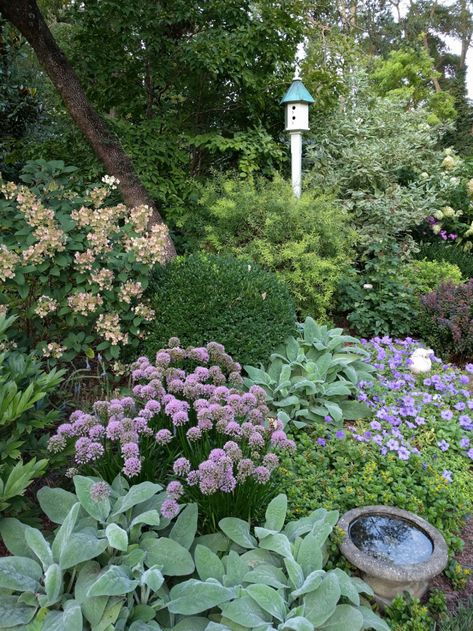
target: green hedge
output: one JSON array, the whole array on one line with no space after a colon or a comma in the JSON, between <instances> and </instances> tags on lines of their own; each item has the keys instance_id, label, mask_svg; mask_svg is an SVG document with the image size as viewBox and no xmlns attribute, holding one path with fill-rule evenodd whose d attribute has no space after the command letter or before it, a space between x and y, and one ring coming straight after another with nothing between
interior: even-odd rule
<instances>
[{"instance_id":1,"label":"green hedge","mask_svg":"<svg viewBox=\"0 0 473 631\"><path fill-rule=\"evenodd\" d=\"M214 341L223 344L227 352L242 364L254 364L267 361L275 348L294 332L295 322L295 309L289 290L276 276L255 264L239 260L231 256L207 255L198 254L187 257L179 257L155 271L150 282L149 298L157 316L148 326L148 334L143 351L150 356L166 345L170 337L177 336L183 345L199 346Z\"/></svg>"}]
</instances>

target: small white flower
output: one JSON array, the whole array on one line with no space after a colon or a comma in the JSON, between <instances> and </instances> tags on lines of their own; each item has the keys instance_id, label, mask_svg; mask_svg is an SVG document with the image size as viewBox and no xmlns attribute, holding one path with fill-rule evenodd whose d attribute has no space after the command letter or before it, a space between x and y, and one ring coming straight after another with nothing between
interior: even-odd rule
<instances>
[{"instance_id":1,"label":"small white flower","mask_svg":"<svg viewBox=\"0 0 473 631\"><path fill-rule=\"evenodd\" d=\"M452 207L448 206L447 206L443 208L443 215L446 217L454 217L455 215L455 211ZM441 218L440 216L439 219Z\"/></svg>"},{"instance_id":2,"label":"small white flower","mask_svg":"<svg viewBox=\"0 0 473 631\"><path fill-rule=\"evenodd\" d=\"M369 290L373 289L373 285L369 283L365 283L363 286L364 289Z\"/></svg>"},{"instance_id":3,"label":"small white flower","mask_svg":"<svg viewBox=\"0 0 473 631\"><path fill-rule=\"evenodd\" d=\"M424 171L424 172L421 173L421 178L426 179L430 176L429 175L428 173Z\"/></svg>"},{"instance_id":4,"label":"small white flower","mask_svg":"<svg viewBox=\"0 0 473 631\"><path fill-rule=\"evenodd\" d=\"M109 186L112 190L116 189L117 187L116 185L120 183L119 179L114 177L115 176L104 175L106 176L102 177L102 182Z\"/></svg>"}]
</instances>

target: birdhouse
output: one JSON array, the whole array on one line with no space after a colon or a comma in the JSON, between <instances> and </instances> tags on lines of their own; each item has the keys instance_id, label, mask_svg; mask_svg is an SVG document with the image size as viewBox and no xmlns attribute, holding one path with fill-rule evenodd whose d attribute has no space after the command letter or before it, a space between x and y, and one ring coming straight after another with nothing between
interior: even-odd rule
<instances>
[{"instance_id":1,"label":"birdhouse","mask_svg":"<svg viewBox=\"0 0 473 631\"><path fill-rule=\"evenodd\" d=\"M314 99L308 91L300 78L296 77L279 104L284 104L285 108L285 130L289 132L294 131L309 131L309 105L314 103Z\"/></svg>"}]
</instances>

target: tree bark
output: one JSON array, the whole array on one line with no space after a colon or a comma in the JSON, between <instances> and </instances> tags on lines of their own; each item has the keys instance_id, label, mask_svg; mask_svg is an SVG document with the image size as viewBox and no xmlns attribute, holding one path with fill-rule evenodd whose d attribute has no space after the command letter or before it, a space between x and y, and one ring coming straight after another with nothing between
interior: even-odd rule
<instances>
[{"instance_id":1,"label":"tree bark","mask_svg":"<svg viewBox=\"0 0 473 631\"><path fill-rule=\"evenodd\" d=\"M153 209L151 224L164 224L154 202L146 189L139 180L129 156L125 153L118 140L95 110L85 94L78 78L63 52L58 46L37 5L36 0L0 0L0 11L6 19L16 27L32 47L36 54L39 62L62 97L64 104L72 118L84 135L96 155L104 165L107 173L119 179L118 187L127 206L134 207L145 204ZM168 234L166 245L166 259L172 258L176 253L171 239Z\"/></svg>"}]
</instances>

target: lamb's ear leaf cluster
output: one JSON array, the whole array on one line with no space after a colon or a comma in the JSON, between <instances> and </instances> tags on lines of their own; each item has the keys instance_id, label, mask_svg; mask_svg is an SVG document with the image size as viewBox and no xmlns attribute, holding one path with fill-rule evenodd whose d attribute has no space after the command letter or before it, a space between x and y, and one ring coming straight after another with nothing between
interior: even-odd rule
<instances>
[{"instance_id":1,"label":"lamb's ear leaf cluster","mask_svg":"<svg viewBox=\"0 0 473 631\"><path fill-rule=\"evenodd\" d=\"M146 482L128 488L126 481L118 480L104 493L98 497L93 488L101 480L77 476L74 480L76 494L59 489L43 489L38 496L44 512L59 526L50 540L38 530L8 517L0 521L0 534L12 556L0 558L0 629L36 631L313 631L317 629L335 631L371 629L388 631L389 627L372 611L362 595L372 592L360 579L353 579L340 569L323 571L327 541L339 514L319 509L307 517L286 524L287 497L279 494L268 506L264 525L252 532L248 524L236 518L225 518L221 522L222 533L197 537L197 506L188 504L173 522L159 517L159 509L166 496L159 485Z\"/></svg>"},{"instance_id":2,"label":"lamb's ear leaf cluster","mask_svg":"<svg viewBox=\"0 0 473 631\"><path fill-rule=\"evenodd\" d=\"M323 422L325 416L330 416L335 423L342 424L343 420L352 420L366 416L369 411L366 405L354 399L359 381L369 380L373 369L366 361L369 355L356 338L344 334L342 329L318 325L312 318L308 317L300 326L298 338L290 337L282 348L271 356L271 362L267 369L250 366L244 366L249 378L244 380L247 387L256 384L264 388L267 394L267 402L277 413L284 424L291 422L297 427Z\"/></svg>"}]
</instances>

